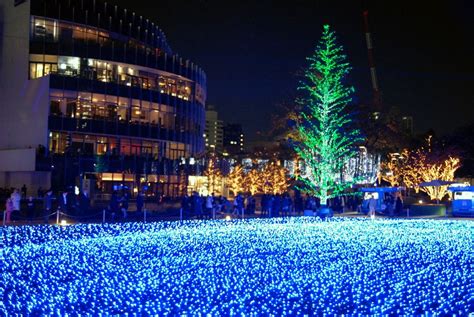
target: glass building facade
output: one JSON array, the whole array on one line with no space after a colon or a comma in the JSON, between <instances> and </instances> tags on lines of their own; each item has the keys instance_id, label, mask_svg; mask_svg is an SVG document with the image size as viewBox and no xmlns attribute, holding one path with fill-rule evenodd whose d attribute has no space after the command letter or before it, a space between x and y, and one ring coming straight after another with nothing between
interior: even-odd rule
<instances>
[{"instance_id":1,"label":"glass building facade","mask_svg":"<svg viewBox=\"0 0 474 317\"><path fill-rule=\"evenodd\" d=\"M206 84L206 75L197 65L173 53L162 30L153 22L128 10L104 2L93 0L30 0L28 70L28 81L34 81L49 77L48 101L47 143L37 152L36 170L51 170L53 182L67 186L81 178L91 177L99 183L101 191L108 191L119 183L136 188L146 185L152 192L170 196L179 195L184 181L179 162L200 154L205 149L203 136L205 120Z\"/></svg>"}]
</instances>

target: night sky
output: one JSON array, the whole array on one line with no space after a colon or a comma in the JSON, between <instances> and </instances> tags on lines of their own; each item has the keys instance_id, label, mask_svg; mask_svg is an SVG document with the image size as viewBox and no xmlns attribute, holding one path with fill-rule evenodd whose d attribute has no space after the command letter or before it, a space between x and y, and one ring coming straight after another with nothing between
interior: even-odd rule
<instances>
[{"instance_id":1,"label":"night sky","mask_svg":"<svg viewBox=\"0 0 474 317\"><path fill-rule=\"evenodd\" d=\"M427 1L423 0L347 1L335 0L291 1L282 2L263 0L228 1L206 0L167 0L145 1L110 0L156 22L165 33L174 52L200 65L206 72L208 79L208 103L215 105L224 121L242 124L249 140L259 139L258 131L266 131L271 126L270 115L276 111L278 104L292 102L298 80L298 74L306 65L306 57L312 54L321 34L322 24L331 24L353 67L350 80L356 91L354 98L356 103L368 103L371 99L371 86L362 15L363 5L368 7L378 77L385 107L396 106L404 114L413 116L415 132L423 132L432 127L438 134L446 134L474 119L474 1Z\"/></svg>"}]
</instances>

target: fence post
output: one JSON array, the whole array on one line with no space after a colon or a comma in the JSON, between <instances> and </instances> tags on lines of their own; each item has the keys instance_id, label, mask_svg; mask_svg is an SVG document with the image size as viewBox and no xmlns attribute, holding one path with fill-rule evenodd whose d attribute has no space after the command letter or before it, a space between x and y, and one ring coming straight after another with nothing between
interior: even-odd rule
<instances>
[{"instance_id":1,"label":"fence post","mask_svg":"<svg viewBox=\"0 0 474 317\"><path fill-rule=\"evenodd\" d=\"M3 226L5 226L6 222L6 214L7 212L6 209L3 213Z\"/></svg>"},{"instance_id":2,"label":"fence post","mask_svg":"<svg viewBox=\"0 0 474 317\"><path fill-rule=\"evenodd\" d=\"M105 221L106 213L105 209L103 209L103 213L102 222L104 225Z\"/></svg>"},{"instance_id":3,"label":"fence post","mask_svg":"<svg viewBox=\"0 0 474 317\"><path fill-rule=\"evenodd\" d=\"M180 221L183 221L183 208L180 208Z\"/></svg>"},{"instance_id":4,"label":"fence post","mask_svg":"<svg viewBox=\"0 0 474 317\"><path fill-rule=\"evenodd\" d=\"M410 210L408 206L407 211L407 218L409 218L409 212Z\"/></svg>"},{"instance_id":5,"label":"fence post","mask_svg":"<svg viewBox=\"0 0 474 317\"><path fill-rule=\"evenodd\" d=\"M216 218L216 212L214 207L212 210L213 216L213 220L217 219Z\"/></svg>"},{"instance_id":6,"label":"fence post","mask_svg":"<svg viewBox=\"0 0 474 317\"><path fill-rule=\"evenodd\" d=\"M56 223L58 226L59 222L59 215L60 211L59 213L59 207L56 212Z\"/></svg>"},{"instance_id":7,"label":"fence post","mask_svg":"<svg viewBox=\"0 0 474 317\"><path fill-rule=\"evenodd\" d=\"M145 208L143 209L144 215L144 223L146 223L146 209Z\"/></svg>"},{"instance_id":8,"label":"fence post","mask_svg":"<svg viewBox=\"0 0 474 317\"><path fill-rule=\"evenodd\" d=\"M246 208L242 208L242 219L244 219L244 209Z\"/></svg>"}]
</instances>

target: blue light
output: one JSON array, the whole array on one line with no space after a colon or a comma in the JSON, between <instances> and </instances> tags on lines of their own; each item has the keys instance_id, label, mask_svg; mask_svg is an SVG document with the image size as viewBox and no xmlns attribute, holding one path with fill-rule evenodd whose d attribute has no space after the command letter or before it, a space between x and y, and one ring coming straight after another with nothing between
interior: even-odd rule
<instances>
[{"instance_id":1,"label":"blue light","mask_svg":"<svg viewBox=\"0 0 474 317\"><path fill-rule=\"evenodd\" d=\"M0 306L0 315L100 315L123 314L156 315L193 315L197 314L224 315L324 315L372 315L466 315L474 311L473 242L474 223L470 221L398 220L336 219L329 221L303 217L249 220L168 222L144 224L138 223L96 225L1 227L2 247L0 251L0 291L3 296Z\"/></svg>"}]
</instances>

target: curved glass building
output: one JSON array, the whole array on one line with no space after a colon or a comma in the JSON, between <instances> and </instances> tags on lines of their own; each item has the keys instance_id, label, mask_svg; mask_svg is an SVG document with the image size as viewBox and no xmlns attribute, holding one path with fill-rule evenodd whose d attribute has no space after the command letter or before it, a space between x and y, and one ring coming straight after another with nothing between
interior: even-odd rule
<instances>
[{"instance_id":1,"label":"curved glass building","mask_svg":"<svg viewBox=\"0 0 474 317\"><path fill-rule=\"evenodd\" d=\"M185 180L179 163L204 151L203 133L205 122L206 74L194 63L173 53L162 30L153 22L126 9L97 0L2 0L0 10L3 30L0 73L3 98L0 123L0 185L14 187L30 184L30 188L55 186L60 187L79 183L85 186L96 184L101 191L109 191L118 186L145 188L152 192L171 196L179 194Z\"/></svg>"}]
</instances>

